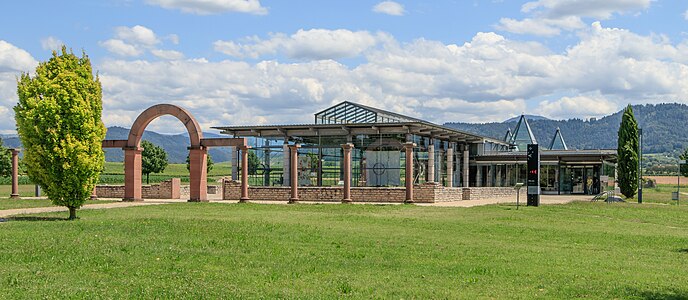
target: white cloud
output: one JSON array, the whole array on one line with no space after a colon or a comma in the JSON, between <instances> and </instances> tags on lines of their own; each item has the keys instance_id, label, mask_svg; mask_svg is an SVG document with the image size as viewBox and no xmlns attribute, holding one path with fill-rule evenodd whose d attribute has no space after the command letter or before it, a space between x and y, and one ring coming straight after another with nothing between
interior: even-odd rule
<instances>
[{"instance_id":1,"label":"white cloud","mask_svg":"<svg viewBox=\"0 0 688 300\"><path fill-rule=\"evenodd\" d=\"M12 108L17 102L17 78L22 73L33 73L38 63L34 57L26 51L17 47L10 43L0 39L0 119L4 121L0 123L0 133L12 133L15 129L14 117Z\"/></svg>"},{"instance_id":2,"label":"white cloud","mask_svg":"<svg viewBox=\"0 0 688 300\"><path fill-rule=\"evenodd\" d=\"M169 34L161 39L152 29L140 25L136 25L132 27L120 26L115 28L114 33L114 38L104 41L98 44L110 52L120 56L129 57L135 57L143 55L147 50L155 57L166 60L176 60L184 58L184 54L178 51L172 50L165 50L157 48L163 43L162 39L176 45L179 41L179 37L175 34Z\"/></svg>"},{"instance_id":3,"label":"white cloud","mask_svg":"<svg viewBox=\"0 0 688 300\"><path fill-rule=\"evenodd\" d=\"M51 36L49 36L49 37L41 39L41 45L44 50L59 50L64 43L60 40L58 38Z\"/></svg>"},{"instance_id":4,"label":"white cloud","mask_svg":"<svg viewBox=\"0 0 688 300\"><path fill-rule=\"evenodd\" d=\"M565 1L557 0L539 0L526 3L522 6L522 11L526 13L531 13L535 12L544 15L549 18L559 18L572 16L581 17L590 17L600 19L608 19L615 13L622 13L632 11L636 11L648 8L653 0L607 0L603 1L593 0L569 0Z\"/></svg>"},{"instance_id":5,"label":"white cloud","mask_svg":"<svg viewBox=\"0 0 688 300\"><path fill-rule=\"evenodd\" d=\"M186 13L198 14L200 15L217 14L227 12L237 12L264 15L268 12L267 8L262 6L259 0L204 0L200 1L186 0L146 0L148 4L159 6L168 9L176 9Z\"/></svg>"},{"instance_id":6,"label":"white cloud","mask_svg":"<svg viewBox=\"0 0 688 300\"><path fill-rule=\"evenodd\" d=\"M159 58L169 60L177 60L182 59L184 58L184 54L178 51L172 50L166 50L154 49L150 52L154 55Z\"/></svg>"},{"instance_id":7,"label":"white cloud","mask_svg":"<svg viewBox=\"0 0 688 300\"><path fill-rule=\"evenodd\" d=\"M522 5L521 11L530 16L521 20L507 18L502 18L498 24L494 25L495 29L518 34L526 34L549 37L559 35L563 31L570 31L579 30L585 27L582 18L592 18L596 20L602 20L611 18L615 14L620 14L647 9L654 0L608 0L604 1L592 0L569 0L565 1L557 0L539 0L528 2Z\"/></svg>"},{"instance_id":8,"label":"white cloud","mask_svg":"<svg viewBox=\"0 0 688 300\"><path fill-rule=\"evenodd\" d=\"M683 15L684 19L688 21L688 10L686 10Z\"/></svg>"},{"instance_id":9,"label":"white cloud","mask_svg":"<svg viewBox=\"0 0 688 300\"><path fill-rule=\"evenodd\" d=\"M617 103L609 100L598 93L588 96L587 95L572 97L563 97L555 101L541 101L538 108L540 114L550 118L561 119L567 119L576 117L586 119L586 118L603 116L611 114L619 110Z\"/></svg>"},{"instance_id":10,"label":"white cloud","mask_svg":"<svg viewBox=\"0 0 688 300\"><path fill-rule=\"evenodd\" d=\"M131 44L138 45L146 46L150 47L160 43L160 41L154 32L150 29L146 27L140 25L136 25L132 27L120 26L115 28L115 38L122 40Z\"/></svg>"},{"instance_id":11,"label":"white cloud","mask_svg":"<svg viewBox=\"0 0 688 300\"><path fill-rule=\"evenodd\" d=\"M122 56L138 56L143 54L143 50L133 45L128 44L121 40L117 39L110 39L99 43L100 46L104 48L108 51L115 54Z\"/></svg>"},{"instance_id":12,"label":"white cloud","mask_svg":"<svg viewBox=\"0 0 688 300\"><path fill-rule=\"evenodd\" d=\"M358 31L354 32L343 29L334 30L318 29L305 30L301 29L290 36L282 33L274 34L268 39L264 40L257 37L244 38L247 42L243 44L232 41L223 41L219 40L214 43L215 50L228 55L240 58L244 57L257 58L267 55L283 54L290 58L303 59L336 59L357 56L376 45L381 36L376 36L366 31Z\"/></svg>"},{"instance_id":13,"label":"white cloud","mask_svg":"<svg viewBox=\"0 0 688 300\"><path fill-rule=\"evenodd\" d=\"M496 29L513 33L522 34L530 34L540 36L556 36L560 34L562 30L571 30L584 28L585 26L579 17L570 16L562 19L540 19L526 18L522 20L517 20L509 18L501 18L499 24L495 25Z\"/></svg>"},{"instance_id":14,"label":"white cloud","mask_svg":"<svg viewBox=\"0 0 688 300\"><path fill-rule=\"evenodd\" d=\"M373 12L391 15L396 16L403 16L406 12L403 6L403 5L393 1L383 1L374 6L372 10Z\"/></svg>"}]
</instances>

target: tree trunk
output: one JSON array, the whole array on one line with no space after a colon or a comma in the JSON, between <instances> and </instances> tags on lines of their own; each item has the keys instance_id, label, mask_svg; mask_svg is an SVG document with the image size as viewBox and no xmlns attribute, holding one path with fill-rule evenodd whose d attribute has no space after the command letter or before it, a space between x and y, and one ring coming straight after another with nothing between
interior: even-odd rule
<instances>
[{"instance_id":1,"label":"tree trunk","mask_svg":"<svg viewBox=\"0 0 688 300\"><path fill-rule=\"evenodd\" d=\"M77 218L76 213L76 209L78 208L74 207L68 207L69 209L69 214L70 212L69 219L70 220L75 220Z\"/></svg>"}]
</instances>

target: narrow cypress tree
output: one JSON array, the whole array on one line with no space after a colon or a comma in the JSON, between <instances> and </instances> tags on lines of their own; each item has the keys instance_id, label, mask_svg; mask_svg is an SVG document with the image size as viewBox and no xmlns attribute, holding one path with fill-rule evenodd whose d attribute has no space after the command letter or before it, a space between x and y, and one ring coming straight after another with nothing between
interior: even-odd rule
<instances>
[{"instance_id":1,"label":"narrow cypress tree","mask_svg":"<svg viewBox=\"0 0 688 300\"><path fill-rule=\"evenodd\" d=\"M625 197L630 198L634 196L638 187L638 164L639 160L638 151L638 128L631 105L629 104L624 111L618 134L618 146L617 150L618 156L617 169L618 178L617 178L621 192Z\"/></svg>"}]
</instances>

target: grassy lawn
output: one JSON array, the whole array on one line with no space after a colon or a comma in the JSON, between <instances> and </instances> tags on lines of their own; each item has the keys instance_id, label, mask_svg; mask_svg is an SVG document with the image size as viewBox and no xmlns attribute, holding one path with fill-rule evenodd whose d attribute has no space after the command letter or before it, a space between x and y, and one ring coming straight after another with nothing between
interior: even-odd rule
<instances>
[{"instance_id":1,"label":"grassy lawn","mask_svg":"<svg viewBox=\"0 0 688 300\"><path fill-rule=\"evenodd\" d=\"M580 298L687 299L688 288L688 206L586 203L515 209L511 206L490 206L467 208L360 205L278 205L203 203L186 203L117 209L80 211L78 222L58 221L65 214L42 214L40 218L21 218L0 224L0 294L7 298L306 298L461 298L465 299L484 298Z\"/></svg>"},{"instance_id":2,"label":"grassy lawn","mask_svg":"<svg viewBox=\"0 0 688 300\"><path fill-rule=\"evenodd\" d=\"M20 185L22 184L18 185L20 197L33 197L35 194L35 185ZM11 196L11 185L0 185L0 198L7 197Z\"/></svg>"},{"instance_id":3,"label":"grassy lawn","mask_svg":"<svg viewBox=\"0 0 688 300\"><path fill-rule=\"evenodd\" d=\"M47 199L18 199L0 198L0 210L11 209L27 208L38 207L49 207L54 205ZM87 200L85 204L92 204L109 203L115 201L111 201L97 200L95 201Z\"/></svg>"},{"instance_id":4,"label":"grassy lawn","mask_svg":"<svg viewBox=\"0 0 688 300\"><path fill-rule=\"evenodd\" d=\"M643 202L652 203L661 203L665 204L676 205L678 201L672 200L672 193L677 191L676 185L659 184L654 188L643 188ZM679 199L680 199L679 205L688 205L688 195L681 194ZM683 193L688 193L688 185L684 185L682 184L679 190ZM637 202L637 195L630 199L626 201Z\"/></svg>"}]
</instances>

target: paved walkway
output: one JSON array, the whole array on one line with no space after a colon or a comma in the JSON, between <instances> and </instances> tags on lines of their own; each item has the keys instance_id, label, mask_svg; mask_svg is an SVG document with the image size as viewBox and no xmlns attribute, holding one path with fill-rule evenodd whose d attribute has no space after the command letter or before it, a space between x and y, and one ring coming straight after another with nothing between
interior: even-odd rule
<instances>
[{"instance_id":1,"label":"paved walkway","mask_svg":"<svg viewBox=\"0 0 688 300\"><path fill-rule=\"evenodd\" d=\"M474 200L466 201L458 201L434 203L417 203L418 206L451 207L469 207L507 203L516 203L516 197L512 199L507 198ZM81 209L102 209L164 204L186 202L186 200L174 199L157 199L153 200L146 200L142 202L113 202L109 203L84 205ZM1 210L0 211L0 218L3 218L15 215L30 214L52 212L65 212L69 210L65 207L50 206L52 207L41 207ZM541 198L541 204L549 205L550 204L564 204L576 201L590 201L592 196L584 195L543 195ZM269 204L287 204L287 201L271 201L251 200L250 203ZM299 204L339 204L339 202L325 202L303 201ZM353 204L371 204L398 205L402 203L390 203L356 202ZM239 201L219 200L211 200L211 202L232 204ZM525 199L520 199L521 206L526 204ZM108 199L111 200L120 200L118 199Z\"/></svg>"},{"instance_id":2,"label":"paved walkway","mask_svg":"<svg viewBox=\"0 0 688 300\"><path fill-rule=\"evenodd\" d=\"M0 210L0 218L8 217L13 215L30 214L52 212L67 212L68 208L64 207L52 206L50 207L44 207L24 208L16 209ZM143 202L117 202L98 204L93 204L85 205L80 209L100 209L115 208L136 206L151 205L157 205L161 204L170 203L167 201L147 201Z\"/></svg>"}]
</instances>

